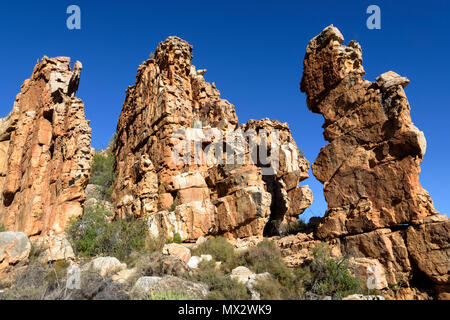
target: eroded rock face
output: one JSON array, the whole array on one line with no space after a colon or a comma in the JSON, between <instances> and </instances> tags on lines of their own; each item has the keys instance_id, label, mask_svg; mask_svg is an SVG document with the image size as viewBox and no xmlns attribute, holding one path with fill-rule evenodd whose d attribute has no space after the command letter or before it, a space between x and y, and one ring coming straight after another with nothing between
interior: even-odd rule
<instances>
[{"instance_id":1,"label":"eroded rock face","mask_svg":"<svg viewBox=\"0 0 450 320\"><path fill-rule=\"evenodd\" d=\"M203 76L206 70L197 70L192 64L192 46L177 37L171 37L159 44L153 57L139 67L135 85L129 87L117 128L117 137L114 150L116 158L115 171L117 176L114 194L115 207L119 218L139 217L147 219L152 236L170 236L179 233L184 241L194 241L202 236L222 234L228 237L241 237L276 232L277 226L284 220L294 219L312 203L312 195L308 187L298 187L299 182L307 178L309 163L300 153L286 124L267 119L250 121L246 124L239 126L234 106L221 98L216 86L205 81ZM263 143L268 146L268 158L253 157ZM245 139L254 139L255 144L246 143ZM280 147L273 147L277 141Z\"/></svg>"},{"instance_id":2,"label":"eroded rock face","mask_svg":"<svg viewBox=\"0 0 450 320\"><path fill-rule=\"evenodd\" d=\"M410 81L391 71L379 76L376 82L363 81L362 52L358 43L352 41L346 46L341 43L345 40L336 28L328 27L308 45L304 63L304 73L300 89L307 94L307 103L310 110L324 116L324 137L330 143L323 148L312 167L314 175L324 184L324 192L329 208L324 222L319 228L317 235L322 238L326 238L369 231L389 226L396 226L437 213L430 197L419 183L420 164L425 153L426 144L423 132L419 131L411 121L409 104L403 89Z\"/></svg>"},{"instance_id":3,"label":"eroded rock face","mask_svg":"<svg viewBox=\"0 0 450 320\"><path fill-rule=\"evenodd\" d=\"M91 142L89 122L85 118L83 102L74 95L78 88L82 66L80 62L75 63L72 70L70 66L70 58L63 57L51 58L44 57L35 67L30 79L25 80L11 112L7 117L0 120L0 224L4 224L7 230L23 232L30 236L45 235L51 231L57 234L63 232L67 221L72 217L82 215L82 204L85 199L85 188L89 179L91 152L90 142Z\"/></svg>"},{"instance_id":4,"label":"eroded rock face","mask_svg":"<svg viewBox=\"0 0 450 320\"><path fill-rule=\"evenodd\" d=\"M449 291L448 283L450 246L449 231L450 221L448 217L438 214L429 195L419 184L420 165L426 150L425 136L411 121L409 104L404 91L409 80L391 71L383 74L373 82L363 80L362 51L359 44L352 40L346 47L342 33L331 25L309 43L305 57L301 91L306 92L308 108L313 112L322 114L324 118L324 138L330 143L322 148L318 157L312 166L315 177L324 184L324 192L328 205L328 210L315 231L315 237L329 242L340 248L341 253L359 259L377 259L383 266L388 284L409 284L427 292L434 286L434 295L445 296L445 291ZM411 296L415 289L397 296Z\"/></svg>"}]
</instances>

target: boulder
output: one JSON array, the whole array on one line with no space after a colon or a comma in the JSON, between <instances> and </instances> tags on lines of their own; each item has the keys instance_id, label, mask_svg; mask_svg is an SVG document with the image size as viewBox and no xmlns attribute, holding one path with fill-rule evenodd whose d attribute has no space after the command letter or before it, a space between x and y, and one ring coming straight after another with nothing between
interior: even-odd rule
<instances>
[{"instance_id":1,"label":"boulder","mask_svg":"<svg viewBox=\"0 0 450 320\"><path fill-rule=\"evenodd\" d=\"M246 267L242 266L239 266L232 270L230 277L236 280L241 283L246 284L248 284L247 283L252 275L254 275L254 274L251 270Z\"/></svg>"},{"instance_id":2,"label":"boulder","mask_svg":"<svg viewBox=\"0 0 450 320\"><path fill-rule=\"evenodd\" d=\"M132 290L132 297L135 299L147 299L151 296L157 293L162 293L170 291L176 293L180 293L192 299L205 299L209 292L208 288L205 284L192 282L173 276L166 276L162 277L142 277L138 279Z\"/></svg>"},{"instance_id":3,"label":"boulder","mask_svg":"<svg viewBox=\"0 0 450 320\"><path fill-rule=\"evenodd\" d=\"M146 276L144 277L140 277L136 282L133 287L131 291L132 293L132 297L135 299L148 299L148 297L152 294L154 286L162 279L161 277L153 276Z\"/></svg>"},{"instance_id":4,"label":"boulder","mask_svg":"<svg viewBox=\"0 0 450 320\"><path fill-rule=\"evenodd\" d=\"M251 274L246 284L246 287L251 296L252 301L253 300L261 300L261 296L259 292L256 290L255 286L257 285L258 281L265 280L269 280L271 279L271 275L267 272L264 273L258 274Z\"/></svg>"},{"instance_id":5,"label":"boulder","mask_svg":"<svg viewBox=\"0 0 450 320\"><path fill-rule=\"evenodd\" d=\"M192 269L197 269L199 264L203 261L210 261L212 260L212 256L210 255L201 255L200 257L196 256L192 256L187 263L187 266Z\"/></svg>"},{"instance_id":6,"label":"boulder","mask_svg":"<svg viewBox=\"0 0 450 320\"><path fill-rule=\"evenodd\" d=\"M120 271L126 269L126 264L120 262L117 258L113 257L98 257L93 260L84 266L83 270L90 271L94 271L99 273L101 277L106 277L107 275L111 275Z\"/></svg>"},{"instance_id":7,"label":"boulder","mask_svg":"<svg viewBox=\"0 0 450 320\"><path fill-rule=\"evenodd\" d=\"M22 232L0 232L0 273L21 262L27 262L31 249L31 244L26 234Z\"/></svg>"},{"instance_id":8,"label":"boulder","mask_svg":"<svg viewBox=\"0 0 450 320\"><path fill-rule=\"evenodd\" d=\"M165 254L172 256L176 258L184 263L188 263L191 257L191 250L186 247L180 244L174 243L170 243L172 244L166 244L163 248L162 252Z\"/></svg>"},{"instance_id":9,"label":"boulder","mask_svg":"<svg viewBox=\"0 0 450 320\"><path fill-rule=\"evenodd\" d=\"M349 263L349 269L353 276L357 277L356 278L364 280L368 289L375 290L380 290L388 288L388 284L386 278L384 268L379 261L375 259L361 258L350 258Z\"/></svg>"},{"instance_id":10,"label":"boulder","mask_svg":"<svg viewBox=\"0 0 450 320\"><path fill-rule=\"evenodd\" d=\"M54 262L52 261L74 259L75 255L72 247L70 243L67 238L66 234L53 234L51 231L48 236L39 237L33 241L33 245L43 250L38 259L43 263Z\"/></svg>"}]
</instances>

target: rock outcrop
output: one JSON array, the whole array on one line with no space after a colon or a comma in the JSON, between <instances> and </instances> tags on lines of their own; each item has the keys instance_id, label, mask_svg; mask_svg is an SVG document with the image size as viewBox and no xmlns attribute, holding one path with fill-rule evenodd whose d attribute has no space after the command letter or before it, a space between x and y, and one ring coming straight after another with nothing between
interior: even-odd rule
<instances>
[{"instance_id":1,"label":"rock outcrop","mask_svg":"<svg viewBox=\"0 0 450 320\"><path fill-rule=\"evenodd\" d=\"M328 241L339 247L342 253L358 258L370 258L379 260L385 269L387 282L391 284L408 283L426 289L434 285L441 290L448 290L450 244L449 233L450 223L448 217L438 214L429 195L419 184L420 165L426 150L425 136L411 121L409 104L404 91L409 80L391 71L383 74L373 82L363 80L362 51L360 45L354 40L343 46L344 38L337 28L330 25L309 43L305 57L301 91L306 92L308 108L313 112L322 114L324 118L324 138L330 143L322 148L318 157L312 166L315 177L324 184L324 193L329 208L315 232L317 238Z\"/></svg>"},{"instance_id":2,"label":"rock outcrop","mask_svg":"<svg viewBox=\"0 0 450 320\"><path fill-rule=\"evenodd\" d=\"M30 236L43 235L51 231L57 234L63 232L68 219L82 214L82 204L85 198L84 190L89 179L91 152L90 142L91 142L89 122L85 118L83 102L75 96L78 87L82 66L80 62L75 63L72 70L70 66L70 58L63 57L51 58L44 57L35 67L30 79L25 80L11 112L7 117L0 120L0 222L7 230L23 232Z\"/></svg>"},{"instance_id":3,"label":"rock outcrop","mask_svg":"<svg viewBox=\"0 0 450 320\"><path fill-rule=\"evenodd\" d=\"M309 163L300 153L286 124L267 119L250 121L246 124L239 126L234 106L221 98L216 86L205 81L204 76L205 70L197 70L192 64L192 46L177 37L171 37L159 44L153 57L139 67L135 85L129 88L117 126L117 138L114 146L116 179L113 197L118 218L147 218L151 235L172 237L177 233L186 241L194 241L202 236L220 234L229 237L240 237L276 233L280 223L294 219L312 203L312 195L308 187L298 187L299 182L307 178Z\"/></svg>"}]
</instances>

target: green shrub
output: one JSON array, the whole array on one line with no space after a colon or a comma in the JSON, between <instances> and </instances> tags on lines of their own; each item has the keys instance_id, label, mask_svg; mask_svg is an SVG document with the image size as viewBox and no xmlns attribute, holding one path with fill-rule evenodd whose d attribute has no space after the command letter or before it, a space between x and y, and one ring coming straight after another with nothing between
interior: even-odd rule
<instances>
[{"instance_id":1,"label":"green shrub","mask_svg":"<svg viewBox=\"0 0 450 320\"><path fill-rule=\"evenodd\" d=\"M93 163L91 167L91 172L90 183L101 186L102 191L104 199L110 199L113 190L112 188L115 178L114 170L114 166L115 158L113 154L109 154L105 152L96 153L93 158Z\"/></svg>"},{"instance_id":2,"label":"green shrub","mask_svg":"<svg viewBox=\"0 0 450 320\"><path fill-rule=\"evenodd\" d=\"M348 260L344 258L337 259L330 256L330 251L328 246L326 243L322 243L314 248L313 253L314 258L308 268L304 271L302 276L305 289L315 294L332 296L333 299L340 299L348 295L359 293L363 293L363 285L362 281L352 276L349 271L348 266Z\"/></svg>"},{"instance_id":3,"label":"green shrub","mask_svg":"<svg viewBox=\"0 0 450 320\"><path fill-rule=\"evenodd\" d=\"M109 222L106 218L110 213L100 203L93 207L86 207L83 215L77 220L71 222L68 231L69 237L77 254L81 256L93 256L102 255L113 256L122 261L128 261L132 252L154 251L160 246L156 241L149 240L147 224L142 220L133 220L129 221L121 220Z\"/></svg>"},{"instance_id":4,"label":"green shrub","mask_svg":"<svg viewBox=\"0 0 450 320\"><path fill-rule=\"evenodd\" d=\"M235 279L233 279L229 276L224 274L216 268L215 260L210 261L202 261L199 265L198 271L195 275L197 280L208 285L210 289L210 293L207 297L208 300L246 300L251 299L247 291L246 286Z\"/></svg>"},{"instance_id":5,"label":"green shrub","mask_svg":"<svg viewBox=\"0 0 450 320\"><path fill-rule=\"evenodd\" d=\"M188 295L182 292L172 291L173 290L168 290L166 291L159 291L152 294L154 295L149 295L148 299L151 300L192 300L192 298Z\"/></svg>"},{"instance_id":6,"label":"green shrub","mask_svg":"<svg viewBox=\"0 0 450 320\"><path fill-rule=\"evenodd\" d=\"M217 261L221 261L225 263L232 261L235 257L234 246L227 241L224 237L217 237L213 238L210 238L205 242L200 245L195 249L192 250L192 255L199 256L203 254L210 254L213 258L213 259Z\"/></svg>"},{"instance_id":7,"label":"green shrub","mask_svg":"<svg viewBox=\"0 0 450 320\"><path fill-rule=\"evenodd\" d=\"M1 223L0 226L0 232L4 232L6 229L3 223Z\"/></svg>"},{"instance_id":8,"label":"green shrub","mask_svg":"<svg viewBox=\"0 0 450 320\"><path fill-rule=\"evenodd\" d=\"M264 278L262 279L258 279L254 287L255 290L260 293L260 296L261 300L278 300L282 299L282 295L283 289L278 281L270 278Z\"/></svg>"},{"instance_id":9,"label":"green shrub","mask_svg":"<svg viewBox=\"0 0 450 320\"><path fill-rule=\"evenodd\" d=\"M268 240L264 240L254 247L252 247L247 251L240 255L236 260L229 268L233 268L238 265L242 265L247 267L256 273L260 273L269 272L275 279L274 285L280 287L280 294L283 299L294 299L299 298L303 291L301 280L297 273L293 270L287 267L283 260L280 250L273 241ZM268 295L272 295L270 292Z\"/></svg>"}]
</instances>

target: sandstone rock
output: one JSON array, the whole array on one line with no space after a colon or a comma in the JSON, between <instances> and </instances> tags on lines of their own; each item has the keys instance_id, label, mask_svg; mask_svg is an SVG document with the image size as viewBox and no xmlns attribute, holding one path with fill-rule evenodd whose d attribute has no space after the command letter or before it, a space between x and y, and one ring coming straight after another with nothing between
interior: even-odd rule
<instances>
[{"instance_id":1,"label":"sandstone rock","mask_svg":"<svg viewBox=\"0 0 450 320\"><path fill-rule=\"evenodd\" d=\"M39 237L33 241L34 246L43 250L38 259L43 263L47 263L59 260L67 260L75 258L75 254L71 245L67 238L66 234L54 234L51 231L47 236Z\"/></svg>"},{"instance_id":2,"label":"sandstone rock","mask_svg":"<svg viewBox=\"0 0 450 320\"><path fill-rule=\"evenodd\" d=\"M382 74L375 83L363 80L362 53L361 47L353 40L346 46L341 44L344 40L339 31L331 25L309 43L305 58L301 90L306 93L308 106L311 111L322 114L325 120L324 127L324 137L330 143L322 149L312 167L315 177L324 184L324 193L329 207L324 220L315 234L323 239L364 232L391 226L397 226L432 215L436 213L431 198L419 183L420 164L425 153L426 143L423 133L418 130L411 121L409 104L403 89L410 81L392 72Z\"/></svg>"},{"instance_id":3,"label":"sandstone rock","mask_svg":"<svg viewBox=\"0 0 450 320\"><path fill-rule=\"evenodd\" d=\"M166 276L162 277L140 277L132 289L132 297L135 299L148 299L148 297L158 293L162 293L170 291L183 294L190 297L192 299L205 299L209 292L208 288L205 284L192 282L173 276Z\"/></svg>"},{"instance_id":4,"label":"sandstone rock","mask_svg":"<svg viewBox=\"0 0 450 320\"><path fill-rule=\"evenodd\" d=\"M187 248L180 244L173 243L169 244L166 244L163 248L162 252L164 253L162 254L167 254L172 256L178 259L184 263L188 263L188 262L191 258L191 251Z\"/></svg>"},{"instance_id":5,"label":"sandstone rock","mask_svg":"<svg viewBox=\"0 0 450 320\"><path fill-rule=\"evenodd\" d=\"M315 239L312 233L308 234L302 233L298 233L295 235L289 235L281 238L275 241L281 252L283 257L284 262L290 267L299 267L312 261L313 257L313 250L316 245L320 244L320 241Z\"/></svg>"},{"instance_id":6,"label":"sandstone rock","mask_svg":"<svg viewBox=\"0 0 450 320\"><path fill-rule=\"evenodd\" d=\"M116 162L115 169L117 177L113 196L118 218L137 217L147 219L152 237L171 237L178 232L185 242L194 242L201 237L220 234L230 238L235 238L277 233L277 227L284 219L294 219L312 203L312 195L308 187L298 187L299 182L308 177L309 163L301 154L292 137L287 124L267 119L250 121L246 124L239 126L234 106L220 97L220 93L215 86L204 80L205 70L197 70L192 64L192 46L177 37L170 37L158 45L154 56L139 67L135 84L127 90L127 94L117 126L117 137L114 151ZM256 150L262 150L264 141L268 157L254 157Z\"/></svg>"},{"instance_id":7,"label":"sandstone rock","mask_svg":"<svg viewBox=\"0 0 450 320\"><path fill-rule=\"evenodd\" d=\"M71 70L69 58L64 57L50 58L45 57L35 67L31 78L24 82L10 114L0 122L0 224L4 224L8 230L21 231L30 236L45 235L51 231L57 234L62 233L69 219L82 214L82 205L85 199L85 188L89 179L92 154L90 144L91 140L89 123L85 118L83 102L74 95L78 88L82 65L77 61Z\"/></svg>"},{"instance_id":8,"label":"sandstone rock","mask_svg":"<svg viewBox=\"0 0 450 320\"><path fill-rule=\"evenodd\" d=\"M436 296L442 291L441 286L448 282L450 246L449 233L449 217L437 215L430 196L419 184L420 165L426 150L426 141L423 133L412 123L409 106L404 90L410 81L391 71L381 74L374 83L363 79L362 50L358 43L351 41L347 46L343 45L344 37L335 27L331 26L309 42L304 61L301 89L307 96L307 105L312 112L322 114L324 118L324 138L330 143L322 148L318 157L312 166L313 173L324 185L324 194L329 206L324 218L320 220L315 232L315 237L334 244L337 252L358 259L374 259L380 262L385 272L387 284L395 285L421 282L421 290L434 291ZM403 288L392 295L396 298L428 298L428 294L413 288ZM377 287L385 287L384 279Z\"/></svg>"},{"instance_id":9,"label":"sandstone rock","mask_svg":"<svg viewBox=\"0 0 450 320\"><path fill-rule=\"evenodd\" d=\"M151 295L153 288L162 278L163 277L150 276L146 276L138 279L134 285L131 291L132 293L132 297L135 299L146 299Z\"/></svg>"},{"instance_id":10,"label":"sandstone rock","mask_svg":"<svg viewBox=\"0 0 450 320\"><path fill-rule=\"evenodd\" d=\"M15 265L20 262L26 262L30 253L31 249L31 244L28 238L25 233L19 232L9 232L0 232L0 273L7 270L10 266Z\"/></svg>"},{"instance_id":11,"label":"sandstone rock","mask_svg":"<svg viewBox=\"0 0 450 320\"><path fill-rule=\"evenodd\" d=\"M250 276L254 275L254 274L251 270L246 267L242 266L239 266L232 270L230 277L233 279L235 279L240 282L246 285L250 278Z\"/></svg>"},{"instance_id":12,"label":"sandstone rock","mask_svg":"<svg viewBox=\"0 0 450 320\"><path fill-rule=\"evenodd\" d=\"M113 257L98 257L100 258L96 258L87 264L83 269L86 270L91 270L97 272L103 277L116 273L122 270L126 269L126 264L120 262L117 258Z\"/></svg>"},{"instance_id":13,"label":"sandstone rock","mask_svg":"<svg viewBox=\"0 0 450 320\"><path fill-rule=\"evenodd\" d=\"M379 261L375 259L361 258L350 258L349 263L349 269L352 274L356 277L365 281L368 289L375 290L381 290L387 288L388 286L385 273L384 268Z\"/></svg>"},{"instance_id":14,"label":"sandstone rock","mask_svg":"<svg viewBox=\"0 0 450 320\"><path fill-rule=\"evenodd\" d=\"M132 269L124 269L118 272L111 277L111 280L122 284L127 284L132 280L136 273L136 269L134 268Z\"/></svg>"},{"instance_id":15,"label":"sandstone rock","mask_svg":"<svg viewBox=\"0 0 450 320\"><path fill-rule=\"evenodd\" d=\"M420 271L424 273L430 280L439 285L449 285L450 263L450 221L446 215L440 215L427 218L419 224L411 225L406 232L406 241L409 254L411 259Z\"/></svg>"}]
</instances>

